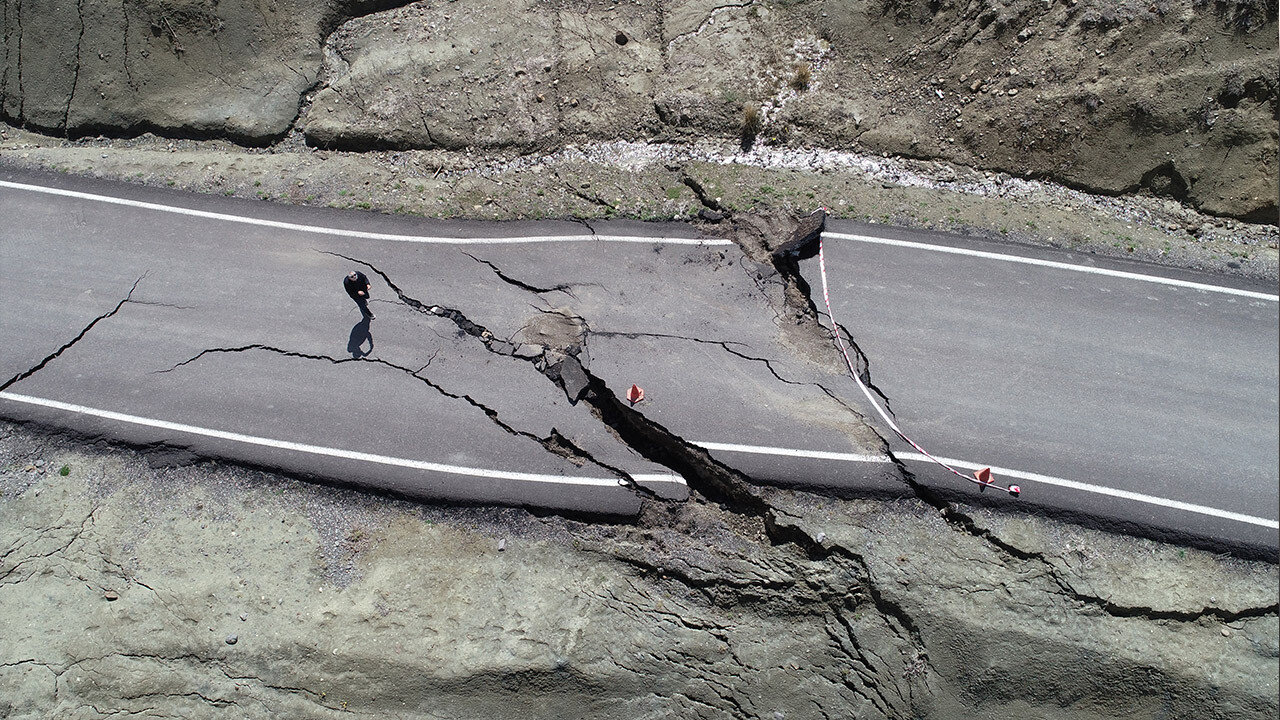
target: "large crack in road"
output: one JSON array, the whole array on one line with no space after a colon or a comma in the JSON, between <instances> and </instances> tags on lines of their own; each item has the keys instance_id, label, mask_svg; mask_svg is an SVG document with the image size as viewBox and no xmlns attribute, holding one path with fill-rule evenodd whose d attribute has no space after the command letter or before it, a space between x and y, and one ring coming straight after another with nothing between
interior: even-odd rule
<instances>
[{"instance_id":1,"label":"large crack in road","mask_svg":"<svg viewBox=\"0 0 1280 720\"><path fill-rule=\"evenodd\" d=\"M821 211L802 218L789 217L736 216L723 211L718 202L708 197L697 181L686 175L684 181L698 196L705 206L720 215L710 227L737 244L750 259L775 271L785 287L785 301L796 326L805 332L818 335L835 351L835 339L821 323L821 312L813 299L811 287L800 273L799 261L816 255L818 238L824 227L825 212ZM886 438L881 437L902 481L916 497L934 509L951 529L980 539L999 554L1016 561L1034 562L1067 597L1117 618L1138 617L1153 620L1195 622L1208 616L1224 622L1275 615L1280 609L1280 603L1235 610L1207 606L1197 611L1172 611L1113 603L1111 599L1078 590L1043 553L1025 551L979 525L956 500L956 495L926 486L889 448ZM810 537L797 527L780 524L774 508L768 507L766 527L774 541L795 543L809 553L825 556L840 553L860 563L870 579L870 573L861 557L840 546L822 542L823 538ZM880 398L887 412L893 415L889 398L872 382L869 359L845 327L837 325L855 355L860 380ZM877 609L910 627L910 618L900 609L877 600ZM850 407L823 386L823 391L843 405Z\"/></svg>"},{"instance_id":2,"label":"large crack in road","mask_svg":"<svg viewBox=\"0 0 1280 720\"><path fill-rule=\"evenodd\" d=\"M592 464L635 486L635 480L625 471L597 459L589 451L577 445L554 429L545 437L517 428L502 420L498 411L484 404L467 394L451 392L422 374L431 363L417 369L402 366L381 358L367 357L336 358L328 355L303 353L262 344L251 344L243 346L223 348L209 348L164 370L154 371L158 373L171 373L182 367L193 363L208 355L245 353L259 351L275 354L284 357L323 361L336 365L359 363L383 366L400 372L424 384L445 397L462 401L479 410L498 427L511 435L528 439L540 445L550 453L569 460L576 465Z\"/></svg>"},{"instance_id":3,"label":"large crack in road","mask_svg":"<svg viewBox=\"0 0 1280 720\"><path fill-rule=\"evenodd\" d=\"M609 427L625 444L644 458L669 468L684 478L689 485L711 499L725 502L729 507L759 514L765 508L743 475L713 458L707 451L685 440L665 427L623 403L603 379L592 373L580 358L590 333L581 317L577 319L583 328L580 336L561 347L542 346L537 354L521 354L520 345L499 337L458 310L422 301L405 293L385 271L367 261L337 253L328 253L368 268L380 277L404 304L419 312L448 319L462 332L479 340L489 352L523 360L533 365L538 372L562 390L571 403L585 402L595 417ZM532 288L526 283L512 282L518 287ZM624 474L634 487L639 487L630 476Z\"/></svg>"},{"instance_id":4,"label":"large crack in road","mask_svg":"<svg viewBox=\"0 0 1280 720\"><path fill-rule=\"evenodd\" d=\"M86 337L91 330L101 322L114 316L128 303L133 302L132 297L138 286L146 276L145 273L135 281L124 298L117 303L111 310L96 317L80 330L78 334L45 357L35 365L11 378L0 385L0 391L4 391L19 382L34 375Z\"/></svg>"},{"instance_id":5,"label":"large crack in road","mask_svg":"<svg viewBox=\"0 0 1280 720\"><path fill-rule=\"evenodd\" d=\"M460 331L479 340L489 352L527 362L563 392L571 403L584 402L596 418L638 455L678 473L699 493L733 511L765 518L765 528L775 543L794 544L807 553L832 554L837 549L803 533L798 527L780 522L775 511L753 485L753 480L629 405L582 360L590 337L656 337L713 345L739 358L764 364L775 379L785 384L800 384L781 375L769 359L738 351L734 342L669 334L616 331L593 331L581 317L563 315L563 310L540 311L558 315L580 328L575 339L561 347L541 345L536 353L528 351L528 344L500 338L459 310L425 302L407 295L385 271L365 261L338 253L327 253L363 265L382 278L406 307L451 321ZM1197 611L1176 611L1114 602L1111 598L1078 589L1044 554L1026 551L978 524L953 495L922 484L904 464L890 453L902 482L955 530L977 538L1011 561L1036 564L1067 597L1116 617L1140 617L1156 620L1195 622L1206 617L1228 622L1277 614L1278 604L1232 609L1207 604ZM821 216L804 219L732 217L720 230L736 242L753 262L772 269L785 288L785 309L777 311L780 325L796 328L831 346L830 332L822 324L808 285L799 274L798 260L812 251L811 244L821 230ZM624 469L605 462L553 429L544 437L504 422L497 411L466 394L452 392L421 374L426 368L408 368L377 357L345 358L303 353L261 343L232 347L209 348L160 372L170 372L210 354L258 351L336 364L365 363L380 365L408 375L446 397L470 404L506 433L531 440L549 452L579 465L590 464L616 476L644 499L661 500L642 486ZM144 273L114 307L90 320L76 335L34 365L0 385L3 391L39 372L86 337L96 327L132 303ZM537 296L558 292L572 295L573 283L541 287L515 278L490 261L467 252L468 257L490 269L503 282ZM859 359L859 372L870 385L869 361L849 337ZM862 420L856 410L819 382L813 384ZM896 616L892 608L879 608ZM909 626L909 617L898 618Z\"/></svg>"},{"instance_id":6,"label":"large crack in road","mask_svg":"<svg viewBox=\"0 0 1280 720\"><path fill-rule=\"evenodd\" d=\"M499 336L461 310L416 299L399 288L389 272L357 257L328 253L367 268L382 278L406 307L452 323L459 332L480 342L487 352L527 362L574 403L585 403L595 418L635 452L680 474L697 493L717 503L718 509L702 504L702 511L737 516L760 527L765 544L751 563L703 568L645 546L626 552L615 545L598 550L630 567L649 583L676 583L726 612L752 608L822 617L840 669L829 676L884 717L908 717L937 690L930 683L952 671L930 652L939 645L934 608L909 602L862 545L829 537L776 504L772 493L623 401L604 379L591 371L589 345L592 337L651 337L704 344L765 368L783 385L812 384L860 418L857 411L828 387L789 379L770 358L745 352L733 341L672 334L593 330L585 319L561 308L539 309L548 320L573 330L566 337L536 347ZM1027 549L984 525L952 496L921 484L899 460L896 465L905 487L941 520L946 532L992 552L992 564L1006 567L1014 576L1044 579L1045 592L1059 596L1061 603L1112 621L1134 621L1195 629L1209 623L1226 625L1275 618L1277 603L1228 606L1211 601L1199 608L1157 607L1085 588L1043 551ZM171 372L211 354L259 352L331 364L371 363L414 377L445 397L466 402L506 432L535 441L548 451L590 463L627 480L644 501L637 533L676 523L689 506L669 503L644 490L622 470L597 459L554 431L544 438L511 425L494 409L466 394L451 391L422 375L427 367L415 369L377 358L343 358L262 344L208 348L162 372ZM834 359L832 339L797 269L806 238L778 234L765 244L752 244L761 234L758 224L737 239L751 260L774 275L757 281L782 284L785 308L773 308L779 329L805 335ZM750 660L734 650L722 665L703 664L696 652L682 660L713 692L688 699L691 704L736 716L756 715L759 708L736 686L752 672ZM707 633L730 645L732 624L703 620L655 601L655 607L640 606L634 597L584 589L582 595L611 601L646 622L655 614L668 613L694 633ZM121 302L86 325L75 337L37 364L0 386L3 390L38 372L133 300L140 278ZM468 254L506 284L539 297L553 292L573 297L570 283L541 286L520 280L494 262ZM263 687L309 693L324 705L324 694L262 679ZM195 668L209 663L209 655L199 652L184 657ZM172 693L143 691L137 699L178 697ZM869 363L859 350L859 371L869 382ZM21 568L26 575L26 560L7 567L6 579ZM40 564L67 549L26 559ZM731 217L726 227L731 237L743 225ZM173 656L119 653L120 657L148 658ZM216 695L198 695L197 700L221 703ZM115 563L119 575L132 584L122 564ZM256 678L236 667L234 678ZM234 666L216 665L230 679ZM5 563L22 544L0 556ZM35 658L21 662L51 667Z\"/></svg>"},{"instance_id":7,"label":"large crack in road","mask_svg":"<svg viewBox=\"0 0 1280 720\"><path fill-rule=\"evenodd\" d=\"M731 511L761 518L766 535L775 546L792 546L808 557L825 560L834 556L853 562L853 570L875 608L915 652L914 661L927 666L928 652L909 612L877 590L873 575L862 557L837 545L824 545L795 526L781 525L768 501L752 487L750 478L712 458L710 454L622 402L603 380L590 372L580 359L591 332L579 317L583 329L577 341L562 349L545 347L539 356L524 358L564 392L571 402L586 401L595 415L636 452L681 474L693 489ZM784 282L786 309L777 312L781 319L827 340L808 286L800 276L796 258L823 228L821 215L794 224L779 243L757 244L731 236L756 262L767 260ZM826 602L849 644L850 660L863 664L869 674L860 684L846 680L846 685L890 717L911 703L898 687L896 703L873 679L882 669L860 644L856 630L843 613L850 611L851 597L834 592ZM423 302L407 295L383 270L359 258L337 255L364 266L380 276L403 303L420 311L453 320L460 330L480 340L490 352L512 356L514 347L459 311ZM731 343L670 335L665 337L715 345L737 357L764 364L776 379L786 384L798 384L781 376L768 359L747 355L730 347ZM667 566L654 566L631 557L630 561L649 572L672 578L694 589L707 587L705 583ZM553 291L564 291L566 287L540 288L509 276L492 263L470 256L493 270L504 282L537 295ZM753 224L748 234L758 241L767 237L761 224ZM870 383L868 360L849 338L859 356L866 381ZM648 333L598 332L602 336L660 335ZM822 391L856 414L829 389L819 386ZM926 490L904 476L917 495ZM731 583L736 593L744 586ZM559 359L548 363L548 353Z\"/></svg>"},{"instance_id":8,"label":"large crack in road","mask_svg":"<svg viewBox=\"0 0 1280 720\"><path fill-rule=\"evenodd\" d=\"M580 317L583 329L578 341L563 349L543 347L541 354L524 358L561 389L572 403L586 401L595 416L637 453L682 475L692 488L730 510L764 517L766 530L775 543L794 544L807 553L828 556L837 552L860 564L865 578L871 576L859 555L809 536L796 527L779 523L772 507L753 487L751 478L711 457L709 453L624 403L602 378L592 374L581 358L589 337L662 337L713 345L743 359L764 363L775 378L786 384L799 384L780 375L768 358L752 356L731 348L732 342L657 333L591 331ZM823 227L824 212L801 218L728 217L723 234L733 240L753 262L772 268L785 288L785 309L778 311L780 322L815 336L834 347L830 332L823 325L809 285L800 274L798 261L816 252L816 240ZM1193 622L1205 616L1225 621L1276 614L1276 604L1236 611L1207 607L1198 612L1173 612L1114 604L1108 599L1077 591L1043 555L1023 551L982 527L947 495L920 483L902 461L889 452L900 478L916 497L934 509L952 529L981 539L997 552L1020 561L1035 561L1067 596L1114 616ZM404 303L417 310L452 320L462 331L481 340L490 352L515 357L515 344L499 338L458 310L428 304L406 295L385 272L363 260L333 253L347 260L361 264L378 274ZM569 290L566 284L543 288L515 279L490 261L468 254L472 259L489 267L502 281L536 295ZM860 377L889 407L889 398L870 381L870 362L845 327L839 327L857 356ZM881 599L876 601L877 610L910 628L912 619L901 609ZM862 420L863 416L831 390L817 383L812 383Z\"/></svg>"}]
</instances>

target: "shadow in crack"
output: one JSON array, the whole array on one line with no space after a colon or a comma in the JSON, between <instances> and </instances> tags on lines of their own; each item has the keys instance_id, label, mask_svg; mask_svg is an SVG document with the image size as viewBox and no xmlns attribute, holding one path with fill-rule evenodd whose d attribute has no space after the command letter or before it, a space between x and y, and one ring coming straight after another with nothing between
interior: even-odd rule
<instances>
[{"instance_id":1,"label":"shadow in crack","mask_svg":"<svg viewBox=\"0 0 1280 720\"><path fill-rule=\"evenodd\" d=\"M371 330L371 317L365 315L351 330L347 346L347 350L353 358L359 359L371 354L374 345ZM367 341L368 347L367 351L364 346Z\"/></svg>"}]
</instances>

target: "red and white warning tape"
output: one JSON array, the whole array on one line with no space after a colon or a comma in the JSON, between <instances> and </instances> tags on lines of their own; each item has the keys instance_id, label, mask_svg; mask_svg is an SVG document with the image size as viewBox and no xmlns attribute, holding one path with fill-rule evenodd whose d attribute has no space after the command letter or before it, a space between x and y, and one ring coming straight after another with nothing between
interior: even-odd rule
<instances>
[{"instance_id":1,"label":"red and white warning tape","mask_svg":"<svg viewBox=\"0 0 1280 720\"><path fill-rule=\"evenodd\" d=\"M876 400L869 388L861 379L847 351L831 306L822 236L818 236L819 249L818 257L824 300L835 340L851 375L871 404L890 428L902 439L935 463L961 478L978 485L982 488L993 487L1003 490L1016 497L1020 494L1020 487L1016 485L1001 486L992 480L989 468L985 468L970 475L961 472L930 454L905 434Z\"/></svg>"}]
</instances>

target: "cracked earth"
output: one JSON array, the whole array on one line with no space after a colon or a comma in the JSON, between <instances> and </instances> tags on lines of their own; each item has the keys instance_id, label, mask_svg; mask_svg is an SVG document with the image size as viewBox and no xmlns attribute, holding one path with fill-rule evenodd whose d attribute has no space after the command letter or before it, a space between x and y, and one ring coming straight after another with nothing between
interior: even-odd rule
<instances>
[{"instance_id":1,"label":"cracked earth","mask_svg":"<svg viewBox=\"0 0 1280 720\"><path fill-rule=\"evenodd\" d=\"M301 462L264 450L222 465L228 446L137 428L110 444L92 424L68 440L35 425L0 424L0 717L230 717L1243 718L1277 716L1277 568L962 503L928 490L896 463L861 478L809 478L701 446L713 425L672 412L673 402L714 407L745 426L744 442L775 445L774 428L798 422L819 446L883 454L885 445L842 396L828 336L781 229L743 211L831 206L848 218L943 229L1274 279L1275 239L1274 214L1274 8L1241 3L1132 6L1093 2L851 6L816 4L390 3L176 4L6 3L0 162L300 204L493 219L564 217L595 234L597 217L704 218L739 247L642 251L660 270L613 255L550 271L513 249L460 252L437 263L404 254L303 247L327 276L356 265L374 276L377 321L331 332L346 306L302 283L281 288L256 248L279 238L250 237L238 246L248 270L215 283L169 270L182 265L155 248L153 263L104 274L32 340L15 328L0 390L49 396L104 389L111 406L159 415L156 399L189 387L191 417L236 397L246 426L268 435L332 421L331 445L417 444L461 464L498 465L509 447L537 473L604 476L581 507L493 490L478 500L560 508L563 513L453 504L478 498L404 473ZM723 384L654 385L654 357L676 375L732 377ZM1206 66L1183 78L1164 69L1198 44ZM1077 155L1076 149L1127 144L1134 163ZM199 331L157 339L148 330L197 316ZM392 489L394 497L297 481L298 477ZM235 298L253 298L269 317L252 327ZM1104 197L1026 179L1043 175L1108 194ZM697 299L665 302L660 276ZM635 407L620 396L633 381L650 389ZM872 367L854 345L858 373L870 384ZM173 103L172 83L204 104ZM467 297L468 285L489 288L487 301ZM757 330L728 329L746 313Z\"/></svg>"},{"instance_id":2,"label":"cracked earth","mask_svg":"<svg viewBox=\"0 0 1280 720\"><path fill-rule=\"evenodd\" d=\"M638 717L763 718L988 717L1269 717L1275 709L1277 641L1274 567L968 507L959 523L920 501L842 501L780 488L762 491L763 513L741 513L701 501L649 504L640 523L588 523L513 509L435 506L345 491L218 463L153 467L144 453L104 446L94 449L8 423L0 428L0 596L7 631L0 638L0 707L7 717L101 717L123 713L163 717Z\"/></svg>"}]
</instances>

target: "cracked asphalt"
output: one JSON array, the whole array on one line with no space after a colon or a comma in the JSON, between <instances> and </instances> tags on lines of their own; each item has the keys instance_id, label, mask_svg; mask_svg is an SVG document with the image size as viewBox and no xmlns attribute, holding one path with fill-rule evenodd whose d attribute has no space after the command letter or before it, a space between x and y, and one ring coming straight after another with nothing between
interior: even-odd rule
<instances>
[{"instance_id":1,"label":"cracked asphalt","mask_svg":"<svg viewBox=\"0 0 1280 720\"><path fill-rule=\"evenodd\" d=\"M768 255L769 223L729 228L764 240L739 245L624 242L446 245L347 239L63 199L48 205L4 189L3 262L22 267L29 282L5 291L0 413L142 447L140 452L83 443L7 422L0 429L0 581L9 631L0 634L0 714L200 716L216 710L251 717L963 717L1022 718L1031 707L1055 717L1272 717L1275 709L1275 566L947 500L931 482L881 458L887 447L862 420L813 309L807 263ZM44 176L45 182L210 210L392 233L420 226L375 216L305 212ZM534 505L612 514L640 511L639 522L594 522L503 507L416 503L314 485L244 467L244 463L435 499ZM876 345L841 307L842 316L901 418L909 413ZM242 433L215 436L20 399L36 397ZM354 265L373 279L375 320L366 323L341 289L341 276ZM689 235L686 226L539 224L538 233L635 235L642 228ZM742 451L728 441L765 447L819 447L868 456L858 463ZM525 226L439 226L453 237L516 235ZM651 495L683 496L672 471L714 502L641 502ZM337 455L245 441L247 436L361 451ZM748 480L822 486L822 494L757 486ZM619 397L631 381L647 388L635 408ZM832 500L832 492L898 495L897 499ZM507 470L482 477L458 472L463 463ZM183 465L190 452L238 460ZM387 464L385 458L429 458L415 466Z\"/></svg>"},{"instance_id":2,"label":"cracked asphalt","mask_svg":"<svg viewBox=\"0 0 1280 720\"><path fill-rule=\"evenodd\" d=\"M395 217L271 206L72 178L13 173L8 179L183 207L186 215L6 189L5 252L32 282L4 290L10 341L0 359L4 414L134 444L188 452L431 500L517 505L633 517L646 497L682 500L691 486L708 497L759 510L758 483L878 497L919 496L939 507L973 490L887 453L890 447L863 418L872 412L843 373L819 320L813 261L779 260L786 229L762 219L703 229L622 221L521 224L421 223ZM1137 283L1024 278L1011 267L828 242L838 277L837 312L857 349L872 353L880 389L904 408L902 418L937 454L1246 513L1275 503L1275 302L1226 300L1199 314L1205 292L1162 288L1158 299ZM1023 500L989 497L983 501L1069 514L1112 528L1271 556L1277 546L1275 529L1023 480ZM1173 379L1160 377L1163 351L1122 330L1094 337L1110 314L1181 337ZM365 321L339 287L351 267L373 279L373 322ZM1010 375L1004 355L1065 318L1058 342L1032 342L1043 354L1016 358L1018 373ZM967 321L1009 315L998 302L1024 311L984 337ZM405 242L357 236L357 232L449 236L450 242ZM1077 315L1077 297L1095 292L1119 299ZM646 398L632 408L622 398L632 383L645 387ZM261 221L241 224L199 213L233 213ZM1203 414L1207 387L1228 387ZM1105 404L1124 386L1124 414ZM1035 294L1056 281L1066 297ZM299 229L303 224L337 228L325 234ZM532 234L556 241L510 242ZM1197 458L1197 439L1214 454Z\"/></svg>"},{"instance_id":3,"label":"cracked asphalt","mask_svg":"<svg viewBox=\"0 0 1280 720\"><path fill-rule=\"evenodd\" d=\"M1280 457L1278 420L1280 317L1276 300L920 249L834 238L825 243L836 314L869 357L879 389L892 399L899 423L932 454L1154 497L1164 504L1013 477L1025 489L1019 503L1047 508L1056 515L1085 516L1092 524L1180 542L1208 538L1262 557L1275 558ZM925 238L937 245L1199 283L1275 296L1275 285L1098 258L1087 253L1057 252L935 235ZM918 482L954 499L955 479L918 455L905 464ZM1248 522L1179 507L1180 502L1255 518ZM810 259L801 269L813 285L820 285L818 262ZM855 235L862 230L852 224L831 223L828 230ZM921 240L921 234L880 232L898 240ZM893 448L900 459L913 449L894 438Z\"/></svg>"},{"instance_id":4,"label":"cracked asphalt","mask_svg":"<svg viewBox=\"0 0 1280 720\"><path fill-rule=\"evenodd\" d=\"M688 484L715 498L751 502L746 478L791 485L832 485L888 493L904 491L878 437L837 393L840 368L818 352L794 347L783 315L784 285L773 270L716 237L697 244L592 241L591 234L696 236L689 226L638 223L432 226L432 234L570 235L574 242L425 244L327 236L67 198L6 191L5 265L22 266L31 282L5 292L5 323L11 337L0 360L5 414L133 444L169 448L435 500L523 505L607 515L635 515L643 497L685 498ZM410 234L424 232L417 223L389 218L302 211L63 178L35 177L80 190L276 220ZM828 449L879 457L854 472L816 479L765 456L732 456L698 447L701 442L794 447L800 438ZM372 280L373 322L365 323L340 286L349 268L362 268ZM14 395L127 415L125 420L15 400ZM619 398L633 382L646 389L646 398L633 408Z\"/></svg>"}]
</instances>

